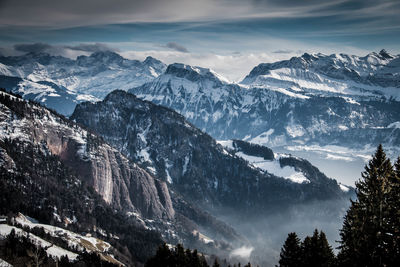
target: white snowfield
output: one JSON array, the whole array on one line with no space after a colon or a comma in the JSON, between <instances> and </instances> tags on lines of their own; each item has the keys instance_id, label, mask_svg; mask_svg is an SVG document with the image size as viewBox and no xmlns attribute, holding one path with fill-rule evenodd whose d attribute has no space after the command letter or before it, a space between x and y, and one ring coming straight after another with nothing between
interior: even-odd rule
<instances>
[{"instance_id":1,"label":"white snowfield","mask_svg":"<svg viewBox=\"0 0 400 267\"><path fill-rule=\"evenodd\" d=\"M16 223L20 224L24 227L28 227L32 229L36 227L43 228L45 232L52 236L60 238L68 243L69 247L74 247L79 251L84 251L98 253L105 260L122 266L123 264L114 258L114 256L109 252L112 247L109 243L97 238L89 236L85 236L62 228L50 225L38 223L20 213L15 219ZM47 241L43 240L43 239L32 234L29 234L31 240L34 244L39 245L44 248L49 256L61 258L59 257L66 255L70 260L74 260L77 258L78 254L54 245ZM4 224L0 224L0 235L4 236L8 235L13 228L17 235L27 236L27 232L20 228Z\"/></svg>"},{"instance_id":2,"label":"white snowfield","mask_svg":"<svg viewBox=\"0 0 400 267\"><path fill-rule=\"evenodd\" d=\"M276 176L291 180L292 182L299 183L308 183L310 182L305 176L302 172L296 171L292 166L287 166L281 167L279 160L281 156L277 153L274 160L265 160L264 158L260 157L247 155L242 152L235 152L235 155L244 159L249 162L249 164L263 171L266 171ZM223 141L216 141L220 144L230 149L231 150L235 150L232 144L232 140L225 140Z\"/></svg>"}]
</instances>

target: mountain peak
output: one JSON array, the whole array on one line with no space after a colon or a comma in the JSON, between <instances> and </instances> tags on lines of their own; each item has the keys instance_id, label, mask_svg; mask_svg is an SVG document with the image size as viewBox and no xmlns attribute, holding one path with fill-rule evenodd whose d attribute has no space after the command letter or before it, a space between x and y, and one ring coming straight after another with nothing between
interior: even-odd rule
<instances>
[{"instance_id":1,"label":"mountain peak","mask_svg":"<svg viewBox=\"0 0 400 267\"><path fill-rule=\"evenodd\" d=\"M112 51L98 51L93 53L89 56L92 58L98 59L117 60L121 60L124 58L117 53Z\"/></svg>"},{"instance_id":2,"label":"mountain peak","mask_svg":"<svg viewBox=\"0 0 400 267\"><path fill-rule=\"evenodd\" d=\"M384 49L382 49L379 53L380 56L385 59L390 59L394 57L390 54Z\"/></svg>"},{"instance_id":3,"label":"mountain peak","mask_svg":"<svg viewBox=\"0 0 400 267\"><path fill-rule=\"evenodd\" d=\"M173 75L180 78L184 78L193 82L205 79L211 80L211 81L219 83L225 83L228 81L227 80L213 71L208 68L204 68L195 66L192 66L180 63L173 63L168 66L166 71L165 74L168 74Z\"/></svg>"},{"instance_id":4,"label":"mountain peak","mask_svg":"<svg viewBox=\"0 0 400 267\"><path fill-rule=\"evenodd\" d=\"M158 64L162 63L161 61L153 57L149 56L147 56L145 60L142 62L145 64L149 64L153 65L154 64Z\"/></svg>"},{"instance_id":5,"label":"mountain peak","mask_svg":"<svg viewBox=\"0 0 400 267\"><path fill-rule=\"evenodd\" d=\"M315 54L304 53L301 57L308 62L311 62L319 58L317 57L319 56L313 55Z\"/></svg>"}]
</instances>

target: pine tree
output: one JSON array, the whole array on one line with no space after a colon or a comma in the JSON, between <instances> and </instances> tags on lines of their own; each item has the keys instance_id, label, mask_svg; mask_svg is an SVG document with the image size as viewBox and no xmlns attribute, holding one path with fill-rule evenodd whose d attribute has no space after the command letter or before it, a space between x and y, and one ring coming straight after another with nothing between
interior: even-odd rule
<instances>
[{"instance_id":1,"label":"pine tree","mask_svg":"<svg viewBox=\"0 0 400 267\"><path fill-rule=\"evenodd\" d=\"M213 267L220 267L220 265L217 259L217 257L214 262Z\"/></svg>"},{"instance_id":2,"label":"pine tree","mask_svg":"<svg viewBox=\"0 0 400 267\"><path fill-rule=\"evenodd\" d=\"M389 258L389 263L394 266L400 266L400 157L398 157L394 165L394 171L390 181L391 184L388 199L389 212L389 216L386 229L385 230L385 241L388 245L388 254L393 256Z\"/></svg>"},{"instance_id":3,"label":"pine tree","mask_svg":"<svg viewBox=\"0 0 400 267\"><path fill-rule=\"evenodd\" d=\"M292 232L294 233L289 233L287 238L281 250L279 264L280 267L295 267L299 266L300 261L301 253L300 239L298 238L296 233Z\"/></svg>"},{"instance_id":4,"label":"pine tree","mask_svg":"<svg viewBox=\"0 0 400 267\"><path fill-rule=\"evenodd\" d=\"M352 202L350 207L346 215L341 232L341 242L339 258L341 266L388 266L391 256L388 241L393 238L387 236L387 232L390 227L390 191L392 190L392 181L395 174L390 162L380 144L375 154L368 164L362 174L362 179L356 182L356 188L357 200Z\"/></svg>"},{"instance_id":5,"label":"pine tree","mask_svg":"<svg viewBox=\"0 0 400 267\"><path fill-rule=\"evenodd\" d=\"M332 249L327 240L324 231L319 233L317 229L315 229L312 237L307 236L304 240L302 244L301 265L296 266L319 267L329 267L334 266L335 262L335 256Z\"/></svg>"},{"instance_id":6,"label":"pine tree","mask_svg":"<svg viewBox=\"0 0 400 267\"><path fill-rule=\"evenodd\" d=\"M326 266L335 266L336 262L336 259L332 248L329 244L325 234L322 230L319 235L318 242L318 254L320 265L321 267Z\"/></svg>"}]
</instances>

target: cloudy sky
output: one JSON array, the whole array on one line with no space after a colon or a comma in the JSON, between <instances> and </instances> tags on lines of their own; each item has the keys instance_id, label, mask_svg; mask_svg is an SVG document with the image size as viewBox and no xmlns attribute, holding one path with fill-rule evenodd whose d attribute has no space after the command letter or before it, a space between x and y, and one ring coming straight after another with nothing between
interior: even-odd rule
<instances>
[{"instance_id":1,"label":"cloudy sky","mask_svg":"<svg viewBox=\"0 0 400 267\"><path fill-rule=\"evenodd\" d=\"M283 59L306 52L343 53L362 55L384 48L392 53L400 53L400 1L396 0L219 0L73 0L66 1L50 0L0 0L0 53L7 55L19 54L32 51L45 52L72 57L101 50L113 50L129 58L144 59L147 55L151 55L167 63L180 62L212 68L232 80L240 80L255 64Z\"/></svg>"}]
</instances>

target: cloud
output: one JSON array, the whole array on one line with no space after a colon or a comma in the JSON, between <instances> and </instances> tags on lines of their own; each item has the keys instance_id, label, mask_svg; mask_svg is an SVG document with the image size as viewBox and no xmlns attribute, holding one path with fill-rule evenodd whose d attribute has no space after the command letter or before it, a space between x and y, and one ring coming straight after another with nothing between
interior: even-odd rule
<instances>
[{"instance_id":1,"label":"cloud","mask_svg":"<svg viewBox=\"0 0 400 267\"><path fill-rule=\"evenodd\" d=\"M180 52L187 53L189 52L188 49L181 45L177 43L173 42L169 42L164 46L166 47L174 50Z\"/></svg>"},{"instance_id":2,"label":"cloud","mask_svg":"<svg viewBox=\"0 0 400 267\"><path fill-rule=\"evenodd\" d=\"M66 46L64 47L72 50L88 52L98 52L111 51L115 52L119 50L114 48L113 48L103 43L95 43L93 44L89 43L83 44L84 43L72 46Z\"/></svg>"},{"instance_id":3,"label":"cloud","mask_svg":"<svg viewBox=\"0 0 400 267\"><path fill-rule=\"evenodd\" d=\"M224 51L222 50L206 52L202 51L193 51L186 53L168 50L144 50L139 51L130 49L119 53L126 58L144 60L148 55L158 59L167 64L178 63L182 63L206 68L210 68L225 77L232 82L239 82L256 66L261 63L269 63L289 59L294 56L299 56L306 52L311 53L322 53L326 54L339 53L345 53L363 56L372 51L349 46L339 46L335 43L324 43L323 49L316 44L312 45L307 43L297 42L280 39L274 40L270 39L267 44L261 43L263 50L249 50L238 53L234 51ZM276 47L281 47L283 51L288 53L272 53ZM245 43L249 44L251 42L247 39ZM239 46L241 45L238 40Z\"/></svg>"},{"instance_id":4,"label":"cloud","mask_svg":"<svg viewBox=\"0 0 400 267\"><path fill-rule=\"evenodd\" d=\"M283 49L279 50L273 51L273 53L280 54L287 54L295 52L294 51L287 49Z\"/></svg>"},{"instance_id":5,"label":"cloud","mask_svg":"<svg viewBox=\"0 0 400 267\"><path fill-rule=\"evenodd\" d=\"M24 52L29 53L27 52L32 52L36 53L45 52L51 49L52 47L51 45L43 43L34 43L32 44L16 44L14 45L14 49L17 51Z\"/></svg>"},{"instance_id":6,"label":"cloud","mask_svg":"<svg viewBox=\"0 0 400 267\"><path fill-rule=\"evenodd\" d=\"M239 257L246 260L249 260L251 253L254 249L253 247L242 246L242 247L235 249L230 253L230 257Z\"/></svg>"},{"instance_id":7,"label":"cloud","mask_svg":"<svg viewBox=\"0 0 400 267\"><path fill-rule=\"evenodd\" d=\"M28 53L46 53L55 56L61 56L70 58L74 59L78 56L83 55L87 56L95 52L110 51L114 52L118 52L120 50L107 44L101 43L84 43L68 45L54 45L46 43L22 43L20 44L15 44L11 46L6 46L0 47L0 55L7 56L17 56L22 55Z\"/></svg>"},{"instance_id":8,"label":"cloud","mask_svg":"<svg viewBox=\"0 0 400 267\"><path fill-rule=\"evenodd\" d=\"M117 0L113 1L105 0L72 0L66 1L44 0L18 0L1 0L0 5L0 25L30 25L52 27L68 27L88 25L113 24L136 22L162 22L195 21L220 21L250 18L291 18L330 17L341 16L349 18L365 18L378 17L393 25L398 24L399 20L397 15L400 11L400 4L398 0L386 0L382 1L370 0L332 0L328 1L312 0L303 1L293 0L253 0L249 1L237 0L171 0L167 1L161 0Z\"/></svg>"}]
</instances>

